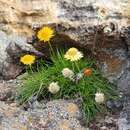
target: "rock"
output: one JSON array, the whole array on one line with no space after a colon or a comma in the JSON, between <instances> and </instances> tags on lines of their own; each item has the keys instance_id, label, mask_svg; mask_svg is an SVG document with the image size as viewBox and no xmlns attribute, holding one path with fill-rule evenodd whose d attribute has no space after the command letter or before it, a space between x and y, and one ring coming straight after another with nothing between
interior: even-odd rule
<instances>
[{"instance_id":1,"label":"rock","mask_svg":"<svg viewBox=\"0 0 130 130\"><path fill-rule=\"evenodd\" d=\"M20 37L16 35L8 35L5 33L1 31L0 32L0 77L5 79L9 79L16 78L16 76L17 76L21 73L24 68L24 67L20 65L19 60L19 58L22 54L27 53L33 53L38 56L41 55L39 56L43 55L37 51L30 45L26 43L26 38L24 37Z\"/></svg>"},{"instance_id":2,"label":"rock","mask_svg":"<svg viewBox=\"0 0 130 130\"><path fill-rule=\"evenodd\" d=\"M115 113L108 112L106 113L104 114L106 115L97 115L96 119L94 121L90 122L89 128L91 129L89 130L118 130L117 125L117 121L119 114Z\"/></svg>"},{"instance_id":3,"label":"rock","mask_svg":"<svg viewBox=\"0 0 130 130\"><path fill-rule=\"evenodd\" d=\"M129 86L130 78L130 66L129 59L130 47L129 28L127 28L126 35L122 34L122 28L128 26L130 23L130 17L129 12L130 2L127 0L110 0L112 1L104 0L104 5L102 0L63 0L11 0L0 0L0 31L0 51L0 75L2 78L9 79L14 78L22 72L23 68L19 63L19 58L21 54L28 53L32 53L38 55L43 55L34 49L36 49L42 52L42 50L47 57L48 50L46 50L46 46L42 45L44 47L34 45L34 47L32 47L31 43L35 41L34 36L32 40L28 40L29 44L27 44L26 36L32 36L33 32L31 28L40 27L44 25L49 25L53 27L56 31L57 36L51 41L58 44L62 47L66 46L69 47L74 46L84 51L85 55L91 55L92 51L94 55L98 62L98 66L102 71L105 77L111 82L118 86L119 90L128 95L130 94L130 84ZM16 127L22 127L20 129L27 129L26 125L14 121L15 117L11 118L7 118L3 124L2 128L9 126L9 129L18 129ZM108 16L106 20L102 21L99 21L97 15L98 5L102 5L105 7L109 8ZM55 126L56 121L52 122L46 116L49 121L44 120L38 118L34 116L33 123L36 128L38 124L40 127L51 126ZM64 125L64 129L69 129L68 124L69 123L75 122L75 119L69 122L67 118L62 119L62 123L58 122L59 126ZM104 27L110 27L110 22L112 26L112 32L108 34L103 34ZM74 105L68 107L71 113L71 117L76 115L71 111L77 111L77 107ZM24 123L28 120L26 115L23 111L25 118L20 114L21 117ZM124 110L123 114L128 117L129 113ZM127 128L127 119L125 117L126 124ZM1 114L0 117L2 118L4 114ZM65 113L63 116L68 117ZM6 107L6 104L1 106ZM123 127L120 125L120 130ZM59 116L62 113L58 113ZM40 111L40 115L42 115Z\"/></svg>"},{"instance_id":4,"label":"rock","mask_svg":"<svg viewBox=\"0 0 130 130\"><path fill-rule=\"evenodd\" d=\"M41 107L42 108L36 107L38 108L27 110L29 111L24 111L14 106L13 107L3 103L4 102L0 102L0 114L1 119L0 128L2 128L2 130L8 130L8 128L11 130L21 130L25 129L32 130L36 129L39 130L43 129L52 130L73 130L71 129L78 130L84 130L88 129L80 125L79 117L80 118L81 118L80 116L82 115L77 105L72 102L62 100L52 101L45 104L45 108ZM71 110L68 110L68 106L71 109ZM72 109L75 111L71 112Z\"/></svg>"},{"instance_id":5,"label":"rock","mask_svg":"<svg viewBox=\"0 0 130 130\"><path fill-rule=\"evenodd\" d=\"M102 126L104 127L101 127L101 130L109 130L106 126Z\"/></svg>"},{"instance_id":6,"label":"rock","mask_svg":"<svg viewBox=\"0 0 130 130\"><path fill-rule=\"evenodd\" d=\"M127 37L122 37L120 33L114 32L111 36L107 35L104 35L103 30L100 28L98 31L97 37L96 40L95 45L94 45L95 31L94 30L98 28L92 27L90 28L86 28L86 33L87 37L85 40L81 40L81 42L75 41L69 37L66 36L58 33L52 40L52 44L53 48L63 48L76 47L81 50L82 50L85 56L92 56L96 59L98 68L103 72L104 77L105 77L112 83L118 86L119 90L124 93L127 94L129 94L130 93L128 89L129 87L129 75L130 61L128 55L129 51L128 50L128 46L125 41L125 40L123 39ZM39 51L48 55L48 49L47 44L39 43L38 41L34 43L34 47ZM63 27L65 32L69 30L71 30L71 25L67 27L63 26L56 29L58 29L57 32L62 32L62 29ZM79 28L78 32L80 32L84 27L83 28ZM76 29L74 29L74 32L76 32ZM89 30L93 30L93 32L91 31ZM93 49L94 46L94 50Z\"/></svg>"},{"instance_id":7,"label":"rock","mask_svg":"<svg viewBox=\"0 0 130 130\"><path fill-rule=\"evenodd\" d=\"M16 83L12 82L14 83L9 83L2 81L0 81L0 101L11 102L15 99L16 91Z\"/></svg>"},{"instance_id":8,"label":"rock","mask_svg":"<svg viewBox=\"0 0 130 130\"><path fill-rule=\"evenodd\" d=\"M108 108L111 109L113 109L115 107L114 102L115 101L107 101L107 103L106 103Z\"/></svg>"},{"instance_id":9,"label":"rock","mask_svg":"<svg viewBox=\"0 0 130 130\"><path fill-rule=\"evenodd\" d=\"M110 100L106 102L107 107L110 109L112 109L110 110L114 112L121 111L123 107L123 99L121 100L122 99L118 100Z\"/></svg>"},{"instance_id":10,"label":"rock","mask_svg":"<svg viewBox=\"0 0 130 130\"><path fill-rule=\"evenodd\" d=\"M118 124L119 130L129 130L130 128L130 98L126 97L126 101L125 101L123 110L120 114L120 118L118 120Z\"/></svg>"},{"instance_id":11,"label":"rock","mask_svg":"<svg viewBox=\"0 0 130 130\"><path fill-rule=\"evenodd\" d=\"M103 73L106 78L112 83L113 83L119 87L120 91L124 92L125 94L130 93L122 86L121 88L120 82L125 82L124 74L125 76L126 74L127 76L130 65L129 64L128 52L129 54L128 47L128 37L124 36L123 37L121 31L123 26L127 27L125 19L124 20L122 16L119 16L119 11L123 16L123 12L121 12L120 7L125 7L124 5L128 2L126 1L122 2L124 3L116 3L118 1L114 1L108 2L107 0L110 10L108 20L104 21L106 23L99 26L97 24L97 9L95 5L95 4L100 3L100 0L96 2L94 1L89 2L91 1L86 2L82 1L71 1L67 0L61 1L63 2L56 0L58 1L52 1L59 5L55 8L57 9L61 9L65 12L60 16L60 14L57 16L59 21L53 22L49 22L49 25L53 28L54 28L56 32L55 31L56 36L52 39L52 46L56 48L63 48L70 47L74 46L84 51L85 55L90 56L93 51L93 49L95 50L94 54L96 54L94 56L99 63L98 66ZM48 46L37 41L37 42L34 43L34 47L41 52L48 56L48 49L46 49ZM110 34L108 35L103 33L103 30L105 26L111 27L114 28ZM113 8L115 3L120 4L117 8ZM128 80L126 83L125 88L129 88ZM43 25L45 25L48 23L44 23L39 26ZM99 22L100 25L103 22ZM126 35L128 36L128 31ZM96 35L97 32L97 37Z\"/></svg>"},{"instance_id":12,"label":"rock","mask_svg":"<svg viewBox=\"0 0 130 130\"><path fill-rule=\"evenodd\" d=\"M6 1L0 0L1 13L1 17L0 19L1 23L0 30L3 30L9 34L15 34L15 39L11 40L11 47L9 46L7 50L9 56L4 54L4 59L11 62L5 62L4 67L5 68L2 72L2 75L8 79L9 77L15 78L22 70L16 62L12 62L11 56L18 58L17 53L21 53L17 46L20 41L26 43L25 39L16 38L16 34L22 36L32 36L33 33L30 27L35 28L40 27L44 25L49 25L53 27L56 31L56 38L55 36L52 42L58 43L57 44L53 44L56 48L57 46L63 47L67 46L68 47L74 46L82 49L87 55L91 55L90 52L96 49L96 52L94 52L95 56L99 62L99 67L104 74L104 76L108 78L111 82L119 85L120 82L125 82L123 78L129 68L127 54L128 56L128 37L124 36L123 39L120 34L122 27L127 27L127 19L129 19L129 15L124 13L128 8L129 11L129 5L128 0L122 1L116 0L108 1L104 0L104 4L101 0L93 0L89 1L77 0L72 1L70 0L38 0L40 1L34 0L30 0L26 1L22 0L15 1L17 0ZM98 16L97 10L101 5L109 9L107 19L103 21L99 21ZM48 51L46 45L34 45L35 48L42 52L48 57ZM108 35L103 33L104 27L111 27L111 34ZM31 46L24 48L22 47L26 44L20 46L20 48L27 51ZM28 40L29 43L35 41L33 36L33 40ZM127 91L125 90L119 86L124 93ZM129 88L128 81L125 86ZM7 37L5 33L3 37ZM16 70L14 74L11 73ZM99 27L102 28L100 31ZM105 4L107 1L107 5ZM1 67L4 65L0 65ZM10 40L7 41L10 42Z\"/></svg>"},{"instance_id":13,"label":"rock","mask_svg":"<svg viewBox=\"0 0 130 130\"><path fill-rule=\"evenodd\" d=\"M31 26L35 25L39 25L51 23L58 23L62 21L64 21L66 24L71 23L72 27L77 25L84 28L81 34L85 31L84 25L85 26L89 24L89 25L93 25L97 24L98 21L97 16L97 10L99 5L108 8L109 10L108 15L109 13L108 19L105 21L114 20L118 22L118 23L122 25L124 21L124 17L122 22L122 15L129 16L128 14L124 13L128 7L130 6L126 7L128 0L123 1L121 0L114 0L110 1L104 0L104 2L101 1L103 0L90 0L86 1L82 0L54 0L30 0L26 1L22 0L10 0L12 1L4 0L0 0L0 6L1 10L0 12L1 16L0 20L1 26L1 28L9 33L16 33L26 35L32 35ZM79 34L78 33L77 38L78 39L79 38ZM74 34L69 34L73 37ZM107 1L107 6L106 4Z\"/></svg>"},{"instance_id":14,"label":"rock","mask_svg":"<svg viewBox=\"0 0 130 130\"><path fill-rule=\"evenodd\" d=\"M125 94L129 96L130 92L129 85L130 87L130 71L127 72L126 70L125 73L118 81L118 85L120 90L124 92L125 92Z\"/></svg>"}]
</instances>

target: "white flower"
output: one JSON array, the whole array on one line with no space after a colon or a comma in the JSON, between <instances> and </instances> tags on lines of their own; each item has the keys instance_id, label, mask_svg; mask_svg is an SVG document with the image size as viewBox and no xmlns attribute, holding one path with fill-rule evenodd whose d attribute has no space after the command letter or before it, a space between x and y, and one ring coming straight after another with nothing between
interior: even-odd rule
<instances>
[{"instance_id":1,"label":"white flower","mask_svg":"<svg viewBox=\"0 0 130 130\"><path fill-rule=\"evenodd\" d=\"M83 78L83 73L78 73L77 75L77 79L81 80L79 79Z\"/></svg>"},{"instance_id":2,"label":"white flower","mask_svg":"<svg viewBox=\"0 0 130 130\"><path fill-rule=\"evenodd\" d=\"M76 74L76 76L74 80L72 81L75 81L77 85L78 82L79 84L79 82L83 77L83 73L80 73Z\"/></svg>"},{"instance_id":3,"label":"white flower","mask_svg":"<svg viewBox=\"0 0 130 130\"><path fill-rule=\"evenodd\" d=\"M62 71L62 73L65 78L69 78L72 79L74 75L74 72L68 68L64 68Z\"/></svg>"},{"instance_id":4,"label":"white flower","mask_svg":"<svg viewBox=\"0 0 130 130\"><path fill-rule=\"evenodd\" d=\"M103 33L107 33L110 34L112 31L113 30L109 27L105 27L103 31L105 32Z\"/></svg>"},{"instance_id":5,"label":"white flower","mask_svg":"<svg viewBox=\"0 0 130 130\"><path fill-rule=\"evenodd\" d=\"M78 83L83 77L83 73L78 73L76 76L76 83Z\"/></svg>"},{"instance_id":6,"label":"white flower","mask_svg":"<svg viewBox=\"0 0 130 130\"><path fill-rule=\"evenodd\" d=\"M58 82L52 82L49 86L48 88L49 92L53 93L51 94L56 94L60 89L59 84L58 86Z\"/></svg>"},{"instance_id":7,"label":"white flower","mask_svg":"<svg viewBox=\"0 0 130 130\"><path fill-rule=\"evenodd\" d=\"M105 98L104 93L99 93L98 91L95 95L95 101L100 104L104 102Z\"/></svg>"},{"instance_id":8,"label":"white flower","mask_svg":"<svg viewBox=\"0 0 130 130\"><path fill-rule=\"evenodd\" d=\"M83 59L83 53L78 50L79 49L73 47L69 49L64 56L64 58L73 62L73 61L77 61L81 59L82 57Z\"/></svg>"}]
</instances>

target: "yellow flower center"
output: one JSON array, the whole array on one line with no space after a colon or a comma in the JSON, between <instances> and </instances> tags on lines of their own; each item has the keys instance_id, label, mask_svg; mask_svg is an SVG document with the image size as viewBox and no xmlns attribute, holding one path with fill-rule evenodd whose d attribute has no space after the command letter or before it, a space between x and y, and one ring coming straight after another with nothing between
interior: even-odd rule
<instances>
[{"instance_id":1,"label":"yellow flower center","mask_svg":"<svg viewBox=\"0 0 130 130\"><path fill-rule=\"evenodd\" d=\"M29 55L24 55L24 56L20 58L20 62L21 62L26 65L30 65L34 63L35 59L35 57L36 56L32 55L27 54Z\"/></svg>"},{"instance_id":2,"label":"yellow flower center","mask_svg":"<svg viewBox=\"0 0 130 130\"><path fill-rule=\"evenodd\" d=\"M65 55L64 54L65 59L72 61L76 61L82 58L83 56L83 54L79 51L77 50L79 49L77 49L73 47L74 48L71 48L67 51Z\"/></svg>"},{"instance_id":3,"label":"yellow flower center","mask_svg":"<svg viewBox=\"0 0 130 130\"><path fill-rule=\"evenodd\" d=\"M68 55L73 56L75 56L77 54L78 50L75 48L70 48L68 52Z\"/></svg>"}]
</instances>

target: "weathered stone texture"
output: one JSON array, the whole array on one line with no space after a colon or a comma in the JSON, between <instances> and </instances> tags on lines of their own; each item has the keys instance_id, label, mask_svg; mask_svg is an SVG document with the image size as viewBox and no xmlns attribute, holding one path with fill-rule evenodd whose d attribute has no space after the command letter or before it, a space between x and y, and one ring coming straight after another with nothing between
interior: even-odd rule
<instances>
[{"instance_id":1,"label":"weathered stone texture","mask_svg":"<svg viewBox=\"0 0 130 130\"><path fill-rule=\"evenodd\" d=\"M13 33L11 32L27 35L29 36L32 33L31 28L34 24L39 25L50 23L58 23L62 21L66 23L72 22L72 25L75 25L76 23L81 25L82 28L82 24L93 25L97 24L98 20L97 19L97 11L98 5L107 7L109 10L109 15L107 20L105 21L113 20L117 21L119 25L123 25L125 20L124 17L122 20L122 14L124 14L124 9L126 9L126 6L127 0L113 0L109 1L105 0L87 0L89 1L83 0L0 0L0 9L1 7L0 16L0 24L1 22L0 28L7 31L9 33Z\"/></svg>"},{"instance_id":2,"label":"weathered stone texture","mask_svg":"<svg viewBox=\"0 0 130 130\"><path fill-rule=\"evenodd\" d=\"M25 37L21 37L14 35L9 35L9 36L5 33L1 31L0 32L0 78L10 79L12 78L16 78L16 76L17 76L22 72L23 68L23 66L22 68L19 62L19 57L23 52L23 54L28 52L33 53L37 55L38 55L42 54L40 53L34 49L31 45L27 44L26 39Z\"/></svg>"},{"instance_id":3,"label":"weathered stone texture","mask_svg":"<svg viewBox=\"0 0 130 130\"><path fill-rule=\"evenodd\" d=\"M59 101L55 101L49 102L46 104L42 103L42 104L38 102L34 102L34 107L36 108L31 108L26 111L23 110L18 108L15 104L15 106L11 104L9 105L4 103L0 101L0 126L1 130L73 130L71 129L78 130L83 130L88 129L83 127L82 127L79 120L82 118L82 114L79 109L77 105L72 102L61 100ZM68 108L69 106L71 110L72 108L73 110L73 112L69 111Z\"/></svg>"},{"instance_id":4,"label":"weathered stone texture","mask_svg":"<svg viewBox=\"0 0 130 130\"><path fill-rule=\"evenodd\" d=\"M17 58L20 57L23 52L28 52L37 53L32 46L27 44L26 37L32 35L31 27L35 27L43 25L50 24L54 27L59 36L53 39L60 45L73 46L79 47L84 50L87 55L90 55L89 51L96 49L95 56L99 62L99 66L104 73L105 76L112 82L122 82L124 75L129 72L129 62L128 57L129 43L128 30L126 36L121 37L122 27L126 27L127 19L129 15L124 12L125 11L129 12L129 5L127 0L121 1L123 0L113 0L109 1L105 0L88 0L90 1L82 0L36 0L8 0L10 1L4 0L0 0L0 6L1 10L0 17L0 29L11 35L7 36L5 33L1 32L0 43L1 49L0 47L1 52L0 71L1 75L8 78L15 78L22 70L17 63ZM97 11L99 6L103 6L109 10L108 13L107 19L103 21L99 21ZM102 24L101 28L107 25L109 27L114 27L110 35L106 34L103 34L103 29L98 31L96 37L96 31L99 27L97 23ZM46 46L39 51L43 50L46 55ZM23 38L18 37L17 34L25 37ZM13 32L13 38L8 38L11 37ZM15 59L16 63L12 61ZM112 24L109 24L111 20ZM93 44L95 40L95 45ZM12 76L12 71L14 73ZM61 39L59 38L64 37Z\"/></svg>"},{"instance_id":5,"label":"weathered stone texture","mask_svg":"<svg viewBox=\"0 0 130 130\"><path fill-rule=\"evenodd\" d=\"M108 78L110 82L115 83L121 91L128 95L130 94L130 62L129 58L130 42L130 27L126 31L126 27L130 25L130 2L127 0L0 0L0 63L0 76L6 79L14 78L21 73L22 69L20 65L18 60L21 55L25 53L31 53L42 56L42 54L37 51L29 43L28 45L25 37L32 36L33 32L31 28L49 24L53 24L53 26L58 33L59 37L56 38L57 43L65 43L69 46L74 46L78 47L84 51L88 56L94 49L94 55L97 60L99 64L98 67L103 71L104 76ZM102 6L109 9L107 19L103 21L99 21L97 13L98 6ZM109 25L110 28L110 21L115 25L115 27L110 34L103 34L103 30L99 30L96 37L96 31L99 26L96 25L101 24L102 26ZM63 123L59 124L59 126L64 125L65 129L69 129L66 125L67 121L63 119ZM5 127L10 121L8 119L5 123ZM11 121L10 127L14 121ZM46 46L44 49L45 51L46 53ZM40 49L35 46L38 50ZM72 110L76 107L71 108ZM62 40L60 38L63 36ZM122 28L125 27L125 30Z\"/></svg>"}]
</instances>

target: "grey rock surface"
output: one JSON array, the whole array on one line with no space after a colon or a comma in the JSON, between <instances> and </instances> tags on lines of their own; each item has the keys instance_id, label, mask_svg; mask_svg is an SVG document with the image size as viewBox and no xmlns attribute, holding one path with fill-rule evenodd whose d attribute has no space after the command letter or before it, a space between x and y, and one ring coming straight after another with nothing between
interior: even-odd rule
<instances>
[{"instance_id":1,"label":"grey rock surface","mask_svg":"<svg viewBox=\"0 0 130 130\"><path fill-rule=\"evenodd\" d=\"M32 31L31 27L35 25L42 26L40 25L45 25L49 23L55 24L56 31L57 31L66 35L71 39L75 41L79 44L85 49L92 48L93 43L96 30L94 26L98 24L113 22L117 27L112 36L107 37L106 41L103 41L103 35L99 35L97 39L96 47L97 53L95 57L98 57L96 61L99 61L99 67L103 72L105 77L109 79L110 82L114 83L118 86L119 90L126 94L126 95L130 95L130 66L128 54L130 39L125 37L125 41L121 38L119 34L123 26L126 26L130 23L127 23L127 16L124 18L124 10L128 8L129 10L129 6L127 7L128 0L115 0L107 1L109 0L104 0L105 5L102 0L43 0L0 0L0 31L0 49L0 74L1 78L9 79L14 78L22 72L23 68L19 64L18 60L20 55L24 53L30 52L39 55L39 52L34 49L31 45L27 44L25 36L32 36ZM102 5L102 4L109 8L108 17L105 21L98 21L97 14L98 5ZM8 126L8 130L9 129L15 130L14 126L16 125L12 126L14 118L7 118L4 123L2 127ZM129 112L123 112L123 115L126 115L125 119L123 118L127 124L123 128L127 128L129 120L128 118ZM0 117L3 118L3 111L2 113ZM4 104L0 106L1 106L8 107ZM22 125L18 123L18 127ZM121 130L123 127L119 127ZM122 122L118 124L123 124ZM1 31L7 32L5 33ZM126 12L130 11L125 11Z\"/></svg>"},{"instance_id":2,"label":"grey rock surface","mask_svg":"<svg viewBox=\"0 0 130 130\"><path fill-rule=\"evenodd\" d=\"M0 7L1 9L0 14L1 16L0 21L1 25L0 27L1 29L6 31L9 33L15 33L27 35L30 35L31 31L30 27L34 25L34 24L38 24L43 25L41 24L55 23L59 23L62 21L66 23L67 24L72 23L72 25L81 25L80 27L88 25L93 25L97 24L98 20L97 15L97 10L98 6L103 6L108 8L109 9L108 14L108 19L105 21L113 20L117 21L117 22L120 26L124 25L125 17L121 17L124 16L124 12L126 12L128 0L113 0L109 1L105 0L64 0L36 0L27 0L29 1L21 0L9 0L11 1L5 0L0 0ZM85 31L85 27L84 29L81 31Z\"/></svg>"},{"instance_id":3,"label":"grey rock surface","mask_svg":"<svg viewBox=\"0 0 130 130\"><path fill-rule=\"evenodd\" d=\"M120 107L120 103L114 102L114 107L111 109L117 109L116 112L111 115L110 113L105 113L106 116L101 115L97 116L95 121L90 123L89 129L85 127L86 121L81 111L83 110L79 109L81 104L80 104L79 100L75 101L57 100L48 102L44 101L38 102L38 101L34 99L34 100L31 99L28 103L21 105L23 106L18 106L14 99L16 98L16 92L18 85L22 83L21 80L10 80L8 81L0 81L0 129L3 130L55 130L87 130L104 129L116 130L118 124L120 130L125 130L120 128L129 128L129 122L128 124L129 118L129 98L125 98L124 108L120 115L120 117L118 120L119 114L119 110L117 115L117 111Z\"/></svg>"},{"instance_id":4,"label":"grey rock surface","mask_svg":"<svg viewBox=\"0 0 130 130\"><path fill-rule=\"evenodd\" d=\"M64 101L65 100L61 100L59 101L55 101L49 102L46 104L41 104L37 102L35 104L35 108L31 109L30 109L27 111L25 111L16 107L17 106L9 105L8 105L2 102L0 102L0 118L1 116L0 122L0 126L1 130L73 130L84 130L88 128L86 128L81 126L80 123L79 119L83 118L82 117L82 115L77 105L72 102Z\"/></svg>"},{"instance_id":5,"label":"grey rock surface","mask_svg":"<svg viewBox=\"0 0 130 130\"><path fill-rule=\"evenodd\" d=\"M122 112L120 114L120 119L119 117L118 122L119 130L130 130L130 98L127 97L125 103L124 104L124 108Z\"/></svg>"},{"instance_id":6,"label":"grey rock surface","mask_svg":"<svg viewBox=\"0 0 130 130\"><path fill-rule=\"evenodd\" d=\"M107 40L103 41L103 34L99 34L96 40L96 48L94 48L98 51L96 58L101 52L104 57L100 58L96 60L103 59L99 64L101 69L106 77L112 82L117 83L121 79L123 83L124 73L128 67L127 50L127 45L126 45L129 41L126 43L121 39L119 34L122 28L127 26L127 20L128 16L124 17L124 11L130 6L127 6L129 0L113 0L109 1L105 0L87 0L89 1L81 0L39 0L40 1L34 0L27 0L29 1L21 0L10 0L12 1L4 0L0 0L1 12L0 10L1 20L0 18L1 23L0 30L3 30L9 34L11 34L10 36L6 36L2 32L1 43L6 41L5 45L1 44L1 55L0 68L3 68L0 74L6 77L16 77L21 71L17 62L17 58L21 52L21 50L25 52L32 50L35 52L33 48L30 49L30 45L26 44L25 36L30 36L32 35L32 31L31 27L44 25L49 24L55 24L53 26L56 30L56 32L63 34L67 36L71 39L75 41L73 46L77 45L82 47L86 52L91 48L92 50L94 41L97 27L96 29L97 24L109 25L112 21L114 24L116 29L112 32L112 36L109 38L105 36ZM98 8L102 7L102 6L108 9L107 19L102 21L98 19ZM12 61L11 56L16 59L14 64ZM25 37L20 38L16 35L23 36ZM12 74L13 70L15 72L13 76ZM130 85L126 84L126 88ZM19 46L20 50L18 49L17 45ZM70 43L69 39L67 42ZM10 41L12 43L9 45Z\"/></svg>"},{"instance_id":7,"label":"grey rock surface","mask_svg":"<svg viewBox=\"0 0 130 130\"><path fill-rule=\"evenodd\" d=\"M42 54L35 50L31 45L27 44L26 39L25 37L21 37L16 35L8 35L2 31L0 31L0 77L3 78L7 79L16 78L16 76L17 76L22 72L23 68L23 66L21 66L19 62L19 58L22 54L27 53L34 53L36 55L42 55Z\"/></svg>"},{"instance_id":8,"label":"grey rock surface","mask_svg":"<svg viewBox=\"0 0 130 130\"><path fill-rule=\"evenodd\" d=\"M120 90L124 92L125 92L125 93L128 97L130 93L130 87L129 89L130 83L130 72L128 71L129 72L125 71L124 73L126 73L118 80L118 84L119 90Z\"/></svg>"}]
</instances>

